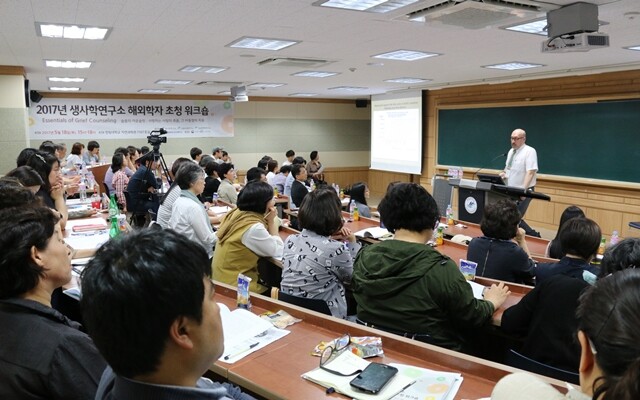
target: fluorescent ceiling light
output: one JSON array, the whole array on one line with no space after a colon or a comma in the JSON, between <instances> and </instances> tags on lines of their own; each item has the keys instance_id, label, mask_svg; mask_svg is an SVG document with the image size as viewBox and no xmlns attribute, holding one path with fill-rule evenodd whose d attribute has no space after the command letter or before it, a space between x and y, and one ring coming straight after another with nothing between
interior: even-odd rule
<instances>
[{"instance_id":1,"label":"fluorescent ceiling light","mask_svg":"<svg viewBox=\"0 0 640 400\"><path fill-rule=\"evenodd\" d=\"M162 80L158 80L154 83L158 84L165 85L187 85L193 82L194 81L186 80L178 80L160 79Z\"/></svg>"},{"instance_id":2,"label":"fluorescent ceiling light","mask_svg":"<svg viewBox=\"0 0 640 400\"><path fill-rule=\"evenodd\" d=\"M165 93L169 92L169 89L141 89L137 91L140 93Z\"/></svg>"},{"instance_id":3,"label":"fluorescent ceiling light","mask_svg":"<svg viewBox=\"0 0 640 400\"><path fill-rule=\"evenodd\" d=\"M257 38L249 37L243 37L227 45L227 47L240 48L252 49L267 50L275 51L280 50L293 45L300 43L299 41L296 41L281 39Z\"/></svg>"},{"instance_id":4,"label":"fluorescent ceiling light","mask_svg":"<svg viewBox=\"0 0 640 400\"><path fill-rule=\"evenodd\" d=\"M625 49L631 50L640 51L640 45L636 45L638 46L633 46L625 47Z\"/></svg>"},{"instance_id":5,"label":"fluorescent ceiling light","mask_svg":"<svg viewBox=\"0 0 640 400\"><path fill-rule=\"evenodd\" d=\"M546 17L542 19L532 21L522 24L505 27L504 29L519 32L547 36L547 32L546 28L547 26L547 22Z\"/></svg>"},{"instance_id":6,"label":"fluorescent ceiling light","mask_svg":"<svg viewBox=\"0 0 640 400\"><path fill-rule=\"evenodd\" d=\"M313 97L319 95L316 93L293 93L288 96L292 97Z\"/></svg>"},{"instance_id":7,"label":"fluorescent ceiling light","mask_svg":"<svg viewBox=\"0 0 640 400\"><path fill-rule=\"evenodd\" d=\"M545 28L547 27L547 22L546 18L533 20L522 24L520 24L502 27L502 29L519 32L539 35L543 36L547 36L549 34ZM599 20L598 22L599 26L608 25L608 22Z\"/></svg>"},{"instance_id":8,"label":"fluorescent ceiling light","mask_svg":"<svg viewBox=\"0 0 640 400\"><path fill-rule=\"evenodd\" d=\"M226 90L228 91L223 91L217 93L220 95L225 95L230 96L231 94L230 90Z\"/></svg>"},{"instance_id":9,"label":"fluorescent ceiling light","mask_svg":"<svg viewBox=\"0 0 640 400\"><path fill-rule=\"evenodd\" d=\"M316 6L328 7L352 10L380 13L384 13L392 11L417 2L419 0L322 0L312 3Z\"/></svg>"},{"instance_id":10,"label":"fluorescent ceiling light","mask_svg":"<svg viewBox=\"0 0 640 400\"><path fill-rule=\"evenodd\" d=\"M36 29L39 36L53 38L75 39L98 40L105 40L111 30L110 28L106 28L74 25L50 24L36 22Z\"/></svg>"},{"instance_id":11,"label":"fluorescent ceiling light","mask_svg":"<svg viewBox=\"0 0 640 400\"><path fill-rule=\"evenodd\" d=\"M254 83L250 85L248 85L248 87L253 88L274 88L283 86L286 84L280 83Z\"/></svg>"},{"instance_id":12,"label":"fluorescent ceiling light","mask_svg":"<svg viewBox=\"0 0 640 400\"><path fill-rule=\"evenodd\" d=\"M516 70L533 68L542 67L545 65L539 64L534 64L515 61L511 62L499 64L483 66L483 68L493 69L508 70Z\"/></svg>"},{"instance_id":13,"label":"fluorescent ceiling light","mask_svg":"<svg viewBox=\"0 0 640 400\"><path fill-rule=\"evenodd\" d=\"M437 53L430 53L417 51L407 50L397 50L391 52L375 55L371 57L375 58L388 59L392 60L411 61L417 60L421 59L441 55Z\"/></svg>"},{"instance_id":14,"label":"fluorescent ceiling light","mask_svg":"<svg viewBox=\"0 0 640 400\"><path fill-rule=\"evenodd\" d=\"M323 78L337 75L340 73L335 72L313 71L303 71L291 75L293 76L308 77Z\"/></svg>"},{"instance_id":15,"label":"fluorescent ceiling light","mask_svg":"<svg viewBox=\"0 0 640 400\"><path fill-rule=\"evenodd\" d=\"M213 73L218 73L224 71L228 69L227 67L203 66L195 66L189 65L184 67L179 70L181 72L192 72Z\"/></svg>"},{"instance_id":16,"label":"fluorescent ceiling light","mask_svg":"<svg viewBox=\"0 0 640 400\"><path fill-rule=\"evenodd\" d=\"M368 89L364 87L360 87L342 86L337 86L339 87L334 87L327 89L329 90L333 90L352 91L359 91L366 90Z\"/></svg>"},{"instance_id":17,"label":"fluorescent ceiling light","mask_svg":"<svg viewBox=\"0 0 640 400\"><path fill-rule=\"evenodd\" d=\"M63 82L67 83L74 82L84 82L85 80L85 78L80 78L62 77L48 77L48 80L52 82Z\"/></svg>"},{"instance_id":18,"label":"fluorescent ceiling light","mask_svg":"<svg viewBox=\"0 0 640 400\"><path fill-rule=\"evenodd\" d=\"M72 69L70 68L83 69L90 68L93 62L85 61L72 61L50 60L45 60L46 67L59 68L63 68Z\"/></svg>"},{"instance_id":19,"label":"fluorescent ceiling light","mask_svg":"<svg viewBox=\"0 0 640 400\"><path fill-rule=\"evenodd\" d=\"M386 80L383 82L394 83L398 83L411 84L420 83L424 82L431 81L430 79L404 77L405 78L395 78Z\"/></svg>"},{"instance_id":20,"label":"fluorescent ceiling light","mask_svg":"<svg viewBox=\"0 0 640 400\"><path fill-rule=\"evenodd\" d=\"M52 91L78 91L81 89L77 87L50 87L48 88Z\"/></svg>"}]
</instances>

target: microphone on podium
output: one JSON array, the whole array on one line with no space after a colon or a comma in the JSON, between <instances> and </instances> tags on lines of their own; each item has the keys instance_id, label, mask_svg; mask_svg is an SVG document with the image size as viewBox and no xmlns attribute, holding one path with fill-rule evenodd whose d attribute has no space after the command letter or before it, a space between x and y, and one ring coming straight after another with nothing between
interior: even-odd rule
<instances>
[{"instance_id":1,"label":"microphone on podium","mask_svg":"<svg viewBox=\"0 0 640 400\"><path fill-rule=\"evenodd\" d=\"M489 163L476 170L473 174L472 179L476 179L476 177L477 173L484 169L496 160L502 157L506 157L508 154L508 152L504 152L506 153L502 153L493 158Z\"/></svg>"}]
</instances>

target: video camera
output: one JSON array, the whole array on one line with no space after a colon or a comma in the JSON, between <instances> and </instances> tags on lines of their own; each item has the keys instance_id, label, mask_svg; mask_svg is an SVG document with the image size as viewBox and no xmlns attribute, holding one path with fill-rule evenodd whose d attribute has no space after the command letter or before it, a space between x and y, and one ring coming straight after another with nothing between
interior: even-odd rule
<instances>
[{"instance_id":1,"label":"video camera","mask_svg":"<svg viewBox=\"0 0 640 400\"><path fill-rule=\"evenodd\" d=\"M167 141L167 137L163 137L159 135L162 135L167 134L167 131L163 128L158 129L160 130L153 130L147 138L149 144L153 146L154 150L158 149L161 143L166 143Z\"/></svg>"}]
</instances>

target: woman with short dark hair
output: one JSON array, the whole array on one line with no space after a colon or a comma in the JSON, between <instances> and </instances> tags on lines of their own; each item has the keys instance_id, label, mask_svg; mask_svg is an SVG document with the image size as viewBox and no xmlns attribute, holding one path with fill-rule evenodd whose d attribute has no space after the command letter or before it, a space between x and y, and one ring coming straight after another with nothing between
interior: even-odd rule
<instances>
[{"instance_id":1,"label":"woman with short dark hair","mask_svg":"<svg viewBox=\"0 0 640 400\"><path fill-rule=\"evenodd\" d=\"M323 167L319 156L318 151L315 150L310 153L310 160L306 167L309 177L315 180L319 183L323 183L324 181Z\"/></svg>"},{"instance_id":2,"label":"woman with short dark hair","mask_svg":"<svg viewBox=\"0 0 640 400\"><path fill-rule=\"evenodd\" d=\"M519 227L521 216L516 205L513 201L505 199L489 204L485 207L480 226L484 236L475 238L468 244L467 259L477 263L476 275L516 283L533 284L532 279L536 263L530 258L530 253L525 238L525 230Z\"/></svg>"},{"instance_id":3,"label":"woman with short dark hair","mask_svg":"<svg viewBox=\"0 0 640 400\"><path fill-rule=\"evenodd\" d=\"M64 242L57 215L46 207L23 206L0 210L0 249L0 304L0 354L0 398L7 399L33 398L62 399L88 399L94 397L102 373L106 365L90 338L80 330L80 325L70 320L51 307L51 296L54 290L68 283L71 278L71 252Z\"/></svg>"},{"instance_id":4,"label":"woman with short dark hair","mask_svg":"<svg viewBox=\"0 0 640 400\"><path fill-rule=\"evenodd\" d=\"M552 258L560 259L566 254L561 247L559 239L559 235L562 228L567 221L573 218L580 217L585 217L584 212L579 207L575 206L570 206L565 209L561 215L557 233L555 238L551 240L546 250L546 256Z\"/></svg>"},{"instance_id":5,"label":"woman with short dark hair","mask_svg":"<svg viewBox=\"0 0 640 400\"><path fill-rule=\"evenodd\" d=\"M260 257L282 258L283 243L278 233L278 225L272 186L265 182L259 181L251 181L238 193L237 207L225 216L217 232L218 241L213 259L213 278L227 284L236 285L238 274L241 273L251 278L250 291L257 293L264 293L268 291L267 287L259 283L257 264Z\"/></svg>"},{"instance_id":6,"label":"woman with short dark hair","mask_svg":"<svg viewBox=\"0 0 640 400\"><path fill-rule=\"evenodd\" d=\"M71 151L66 160L66 166L71 170L77 170L79 165L82 165L82 153L85 147L81 142L75 142L72 147Z\"/></svg>"},{"instance_id":7,"label":"woman with short dark hair","mask_svg":"<svg viewBox=\"0 0 640 400\"><path fill-rule=\"evenodd\" d=\"M326 302L334 317L347 318L347 307L344 284L350 283L353 272L353 260L362 246L356 241L355 234L343 226L340 200L333 188L324 187L309 193L303 200L298 213L298 224L303 232L288 237L284 246L281 290L288 294L300 297L320 299Z\"/></svg>"},{"instance_id":8,"label":"woman with short dark hair","mask_svg":"<svg viewBox=\"0 0 640 400\"><path fill-rule=\"evenodd\" d=\"M398 183L390 186L378 209L385 227L395 235L393 240L386 240L362 249L355 260L352 287L358 306L357 316L359 320L367 325L455 350L469 350L467 334L475 328L489 324L494 312L505 300L509 293L504 284L493 285L484 292L484 300L475 299L472 290L454 262L425 243L432 238L434 228L439 220L437 204L431 195L420 185L413 183Z\"/></svg>"},{"instance_id":9,"label":"woman with short dark hair","mask_svg":"<svg viewBox=\"0 0 640 400\"><path fill-rule=\"evenodd\" d=\"M203 204L200 201L198 197L203 191L205 186L205 178L204 173L198 165L192 162L185 162L179 168L176 175L175 184L179 186L181 190L180 196L173 204L169 223L169 227L177 232L198 243L204 248L210 259L213 254L213 247L217 239L210 223L209 218Z\"/></svg>"},{"instance_id":10,"label":"woman with short dark hair","mask_svg":"<svg viewBox=\"0 0 640 400\"><path fill-rule=\"evenodd\" d=\"M218 188L219 199L226 202L230 204L236 204L238 200L238 194L233 183L236 176L233 164L229 163L221 163L218 168L218 175L222 180Z\"/></svg>"}]
</instances>

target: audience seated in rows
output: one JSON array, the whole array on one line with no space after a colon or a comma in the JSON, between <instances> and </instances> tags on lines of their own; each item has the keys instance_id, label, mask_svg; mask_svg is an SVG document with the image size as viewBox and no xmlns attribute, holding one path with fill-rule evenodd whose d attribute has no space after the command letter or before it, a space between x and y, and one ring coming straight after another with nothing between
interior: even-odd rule
<instances>
[{"instance_id":1,"label":"audience seated in rows","mask_svg":"<svg viewBox=\"0 0 640 400\"><path fill-rule=\"evenodd\" d=\"M158 232L153 230L140 230L111 241L101 247L82 274L82 307L88 331L110 366L102 376L95 398L100 400L151 399L192 399L249 400L254 399L228 383L216 383L202 376L224 352L224 340L220 311L215 299L214 285L207 276L210 266L206 253L201 246L170 230Z\"/></svg>"},{"instance_id":2,"label":"audience seated in rows","mask_svg":"<svg viewBox=\"0 0 640 400\"><path fill-rule=\"evenodd\" d=\"M220 178L222 179L218 188L219 199L230 204L236 204L238 200L238 194L235 187L233 182L236 178L236 174L235 172L234 165L229 163L221 163L218 169Z\"/></svg>"},{"instance_id":3,"label":"audience seated in rows","mask_svg":"<svg viewBox=\"0 0 640 400\"><path fill-rule=\"evenodd\" d=\"M347 318L347 307L344 284L350 284L353 271L353 261L361 246L356 240L355 234L343 225L340 200L334 189L325 187L309 193L304 199L298 212L298 224L302 232L288 237L284 245L281 291L294 296L325 300L334 317Z\"/></svg>"},{"instance_id":4,"label":"audience seated in rows","mask_svg":"<svg viewBox=\"0 0 640 400\"><path fill-rule=\"evenodd\" d=\"M469 350L465 345L476 328L490 324L494 312L505 300L510 292L504 284L494 285L484 291L484 301L474 298L471 288L453 261L425 243L432 238L434 228L439 220L437 204L431 195L420 185L413 183L398 183L390 185L379 206L382 221L387 229L395 234L394 239L367 246L360 251L355 260L352 286L357 305L357 318L367 325L455 350Z\"/></svg>"},{"instance_id":5,"label":"audience seated in rows","mask_svg":"<svg viewBox=\"0 0 640 400\"><path fill-rule=\"evenodd\" d=\"M535 263L530 257L530 253L526 243L524 229L518 227L521 217L516 204L510 200L500 200L485 207L480 226L484 236L475 238L469 244L467 255L468 260L478 263L476 274L478 276L518 283L532 284L532 278L534 273Z\"/></svg>"},{"instance_id":6,"label":"audience seated in rows","mask_svg":"<svg viewBox=\"0 0 640 400\"><path fill-rule=\"evenodd\" d=\"M0 297L0 352L0 399L90 399L94 397L100 377L106 365L90 338L82 332L78 323L72 321L51 307L51 297L54 290L69 282L71 278L71 252L64 242L58 216L47 207L23 205L19 207L0 210L0 228L3 232L0 239Z\"/></svg>"},{"instance_id":7,"label":"audience seated in rows","mask_svg":"<svg viewBox=\"0 0 640 400\"><path fill-rule=\"evenodd\" d=\"M557 263L544 265L540 263L538 270L542 268L547 272L537 278L536 287L518 302L503 313L501 325L503 331L512 334L517 334L525 337L524 343L519 353L534 360L563 370L577 373L579 362L579 344L574 340L577 327L575 313L580 293L597 279L589 272L600 272L589 264L597 249L600 241L600 229L594 221L584 218L575 218L565 223L559 236L561 246L570 251ZM584 271L588 271L589 276L585 276Z\"/></svg>"},{"instance_id":8,"label":"audience seated in rows","mask_svg":"<svg viewBox=\"0 0 640 400\"><path fill-rule=\"evenodd\" d=\"M566 394L562 394L548 384L536 377L525 373L518 373L506 376L497 383L491 396L493 400L587 399L598 400L632 400L640 398L640 328L640 312L640 295L638 291L640 284L640 269L630 268L609 275L597 281L594 286L589 288L580 296L577 311L577 338L580 348L579 376L581 392L573 390Z\"/></svg>"},{"instance_id":9,"label":"audience seated in rows","mask_svg":"<svg viewBox=\"0 0 640 400\"><path fill-rule=\"evenodd\" d=\"M568 206L563 212L561 216L556 237L550 241L545 253L546 258L547 257L559 259L565 256L565 254L562 250L559 239L559 234L564 224L569 220L576 217L585 217L584 213L579 207L575 206Z\"/></svg>"},{"instance_id":10,"label":"audience seated in rows","mask_svg":"<svg viewBox=\"0 0 640 400\"><path fill-rule=\"evenodd\" d=\"M201 149L197 147L193 147L190 151L190 156L193 161L197 163L199 163L199 162L202 157L203 153Z\"/></svg>"},{"instance_id":11,"label":"audience seated in rows","mask_svg":"<svg viewBox=\"0 0 640 400\"><path fill-rule=\"evenodd\" d=\"M268 183L260 181L251 181L239 192L237 206L224 217L217 233L218 241L212 262L213 274L214 279L232 285L236 285L238 274L241 273L251 278L250 291L257 293L266 293L269 289L260 283L257 266L259 257L268 257L281 258L283 249L283 243L278 233L278 227L273 190Z\"/></svg>"},{"instance_id":12,"label":"audience seated in rows","mask_svg":"<svg viewBox=\"0 0 640 400\"><path fill-rule=\"evenodd\" d=\"M201 245L207 253L208 257L211 258L213 254L213 248L217 239L204 206L198 197L204 189L205 183L205 178L204 173L200 167L194 163L190 162L183 162L176 174L175 184L181 189L180 197L173 203L169 225L170 228L192 241Z\"/></svg>"}]
</instances>

